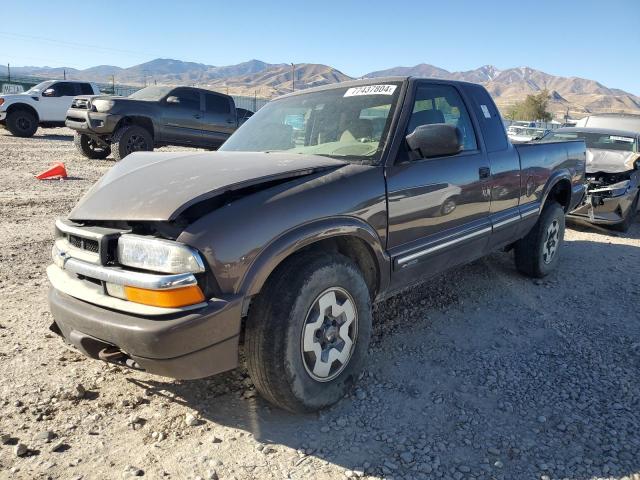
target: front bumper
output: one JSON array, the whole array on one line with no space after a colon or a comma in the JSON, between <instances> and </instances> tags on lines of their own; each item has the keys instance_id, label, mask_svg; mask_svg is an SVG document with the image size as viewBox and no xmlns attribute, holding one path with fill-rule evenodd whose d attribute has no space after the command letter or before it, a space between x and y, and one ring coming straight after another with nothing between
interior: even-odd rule
<instances>
[{"instance_id":1,"label":"front bumper","mask_svg":"<svg viewBox=\"0 0 640 480\"><path fill-rule=\"evenodd\" d=\"M7 115L6 111L0 111L0 122L4 122L6 119L6 115Z\"/></svg>"},{"instance_id":2,"label":"front bumper","mask_svg":"<svg viewBox=\"0 0 640 480\"><path fill-rule=\"evenodd\" d=\"M202 378L235 368L238 361L238 346L241 321L241 299L211 300L204 308L161 316L147 317L122 313L91 304L51 288L49 294L49 305L54 318L53 331L60 334L66 342L91 358L107 360L154 374L181 379Z\"/></svg>"},{"instance_id":3,"label":"front bumper","mask_svg":"<svg viewBox=\"0 0 640 480\"><path fill-rule=\"evenodd\" d=\"M68 110L65 121L65 125L70 128L82 133L101 135L111 134L122 117L120 116L107 113L94 112L89 110L85 110L72 108Z\"/></svg>"},{"instance_id":4,"label":"front bumper","mask_svg":"<svg viewBox=\"0 0 640 480\"><path fill-rule=\"evenodd\" d=\"M583 201L573 210L567 216L574 219L583 220L593 224L610 225L614 225L623 222L632 207L634 200L639 192L637 175L633 175L631 179L626 181L626 188L620 188L620 184L615 185L619 187L608 192L606 188L588 189Z\"/></svg>"}]
</instances>

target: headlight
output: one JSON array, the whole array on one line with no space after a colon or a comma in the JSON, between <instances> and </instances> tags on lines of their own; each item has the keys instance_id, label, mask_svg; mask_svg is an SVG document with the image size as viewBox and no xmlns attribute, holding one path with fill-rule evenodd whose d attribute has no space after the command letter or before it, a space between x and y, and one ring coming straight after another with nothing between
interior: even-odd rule
<instances>
[{"instance_id":1,"label":"headlight","mask_svg":"<svg viewBox=\"0 0 640 480\"><path fill-rule=\"evenodd\" d=\"M108 100L96 99L92 101L92 105L96 112L106 112L112 109L115 104L116 103L112 100Z\"/></svg>"},{"instance_id":2,"label":"headlight","mask_svg":"<svg viewBox=\"0 0 640 480\"><path fill-rule=\"evenodd\" d=\"M125 234L119 237L117 250L118 260L120 264L144 270L166 273L196 273L205 271L203 262L198 252L194 249L178 242L130 234Z\"/></svg>"}]
</instances>

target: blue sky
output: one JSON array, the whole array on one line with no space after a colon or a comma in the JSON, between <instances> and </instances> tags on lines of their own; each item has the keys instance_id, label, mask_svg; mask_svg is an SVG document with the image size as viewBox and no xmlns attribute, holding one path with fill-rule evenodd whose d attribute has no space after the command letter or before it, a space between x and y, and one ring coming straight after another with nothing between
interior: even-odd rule
<instances>
[{"instance_id":1,"label":"blue sky","mask_svg":"<svg viewBox=\"0 0 640 480\"><path fill-rule=\"evenodd\" d=\"M30 65L66 66L80 68L103 64L129 66L160 57L220 65L228 65L255 58L268 62L321 63L330 65L352 76L390 67L429 63L451 71L472 69L490 63L501 69L526 65L555 75L584 77L640 95L640 0L610 0L606 2L569 0L449 1L370 0L366 1L332 0L255 2L251 0L217 2L183 0L179 2L134 0L117 2L6 0L1 10L3 20L0 24L0 60L17 66Z\"/></svg>"}]
</instances>

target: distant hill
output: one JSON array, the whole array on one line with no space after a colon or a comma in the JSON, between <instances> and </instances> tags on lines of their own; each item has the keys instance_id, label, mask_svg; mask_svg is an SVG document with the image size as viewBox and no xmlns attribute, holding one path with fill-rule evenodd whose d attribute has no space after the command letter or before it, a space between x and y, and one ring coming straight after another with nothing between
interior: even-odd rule
<instances>
[{"instance_id":1,"label":"distant hill","mask_svg":"<svg viewBox=\"0 0 640 480\"><path fill-rule=\"evenodd\" d=\"M527 67L510 68L502 71L491 65L486 65L474 70L458 72L452 72L426 64L420 64L413 67L400 67L369 73L364 77L377 77L395 75L427 76L434 78L458 80L484 84L502 111L507 111L510 105L522 100L528 95L547 89L551 93L550 108L554 113L565 113L568 108L570 113L577 116L592 112L613 111L640 112L640 97L618 89L610 89L596 81L574 77L560 77Z\"/></svg>"},{"instance_id":2,"label":"distant hill","mask_svg":"<svg viewBox=\"0 0 640 480\"><path fill-rule=\"evenodd\" d=\"M526 66L501 70L488 64L473 70L453 72L424 63L410 67L401 66L369 73L363 77L370 78L401 75L459 80L483 84L488 89L503 112L507 111L510 105L522 100L528 95L546 89L551 93L550 109L560 116L568 110L572 116L579 116L589 113L610 111L640 113L640 97L618 89L609 88L594 80L572 77L559 77ZM12 67L14 75L30 75L48 78L62 78L65 73L68 78L109 83L113 75L119 84L141 85L152 83L175 85L182 84L201 86L230 93L271 97L290 92L292 87L292 69L290 64L271 64L255 59L233 65L215 66L172 59L160 58L127 68L107 65L102 65L81 70L61 67ZM295 65L295 87L301 89L350 80L350 76L328 65L306 63Z\"/></svg>"}]
</instances>

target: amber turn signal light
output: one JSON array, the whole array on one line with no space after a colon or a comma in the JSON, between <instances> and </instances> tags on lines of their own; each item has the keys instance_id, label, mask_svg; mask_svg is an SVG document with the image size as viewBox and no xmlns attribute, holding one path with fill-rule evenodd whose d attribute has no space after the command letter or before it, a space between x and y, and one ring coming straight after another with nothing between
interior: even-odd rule
<instances>
[{"instance_id":1,"label":"amber turn signal light","mask_svg":"<svg viewBox=\"0 0 640 480\"><path fill-rule=\"evenodd\" d=\"M124 286L124 292L127 300L137 303L158 307L171 308L181 307L195 304L203 302L205 298L199 286L195 285L167 290L152 290L128 286Z\"/></svg>"}]
</instances>

